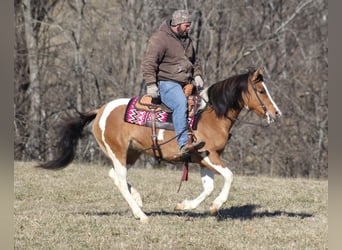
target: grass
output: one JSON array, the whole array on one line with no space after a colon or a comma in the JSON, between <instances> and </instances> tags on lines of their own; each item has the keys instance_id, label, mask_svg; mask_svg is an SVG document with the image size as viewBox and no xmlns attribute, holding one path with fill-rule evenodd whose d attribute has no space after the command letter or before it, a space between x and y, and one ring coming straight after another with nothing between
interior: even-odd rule
<instances>
[{"instance_id":1,"label":"grass","mask_svg":"<svg viewBox=\"0 0 342 250\"><path fill-rule=\"evenodd\" d=\"M328 249L328 180L286 179L265 177L235 176L228 201L222 208L218 216L210 216L208 212L210 204L220 191L222 184L222 178L216 175L215 192L195 210L188 212L173 212L174 205L186 198L195 198L202 190L201 181L197 170L189 171L189 182L184 182L179 193L176 193L181 175L181 170L132 168L129 172L129 181L142 195L144 205L143 209L150 218L150 224L144 225L134 218L127 204L123 199L109 177L107 167L73 164L65 169L56 172L33 168L33 163L14 162L14 186L15 196L14 209L15 249Z\"/></svg>"}]
</instances>

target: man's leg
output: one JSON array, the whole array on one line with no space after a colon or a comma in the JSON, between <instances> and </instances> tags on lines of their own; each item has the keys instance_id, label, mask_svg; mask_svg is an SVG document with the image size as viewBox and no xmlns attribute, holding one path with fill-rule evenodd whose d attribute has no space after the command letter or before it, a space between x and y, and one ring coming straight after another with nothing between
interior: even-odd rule
<instances>
[{"instance_id":1,"label":"man's leg","mask_svg":"<svg viewBox=\"0 0 342 250\"><path fill-rule=\"evenodd\" d=\"M170 108L173 112L173 116L172 116L176 134L177 136L177 141L180 148L186 144L188 140L187 135L188 130L187 129L187 101L182 88L180 84L172 81L159 81L159 89L162 102Z\"/></svg>"},{"instance_id":2,"label":"man's leg","mask_svg":"<svg viewBox=\"0 0 342 250\"><path fill-rule=\"evenodd\" d=\"M159 81L159 89L162 102L170 108L173 112L173 116L172 116L176 134L177 136L177 141L180 149L180 153L182 157L188 155L189 151L193 150L197 150L203 147L205 144L204 142L200 141L195 142L188 146L188 139L187 132L188 134L187 124L187 101L182 88L180 84L170 81Z\"/></svg>"}]
</instances>

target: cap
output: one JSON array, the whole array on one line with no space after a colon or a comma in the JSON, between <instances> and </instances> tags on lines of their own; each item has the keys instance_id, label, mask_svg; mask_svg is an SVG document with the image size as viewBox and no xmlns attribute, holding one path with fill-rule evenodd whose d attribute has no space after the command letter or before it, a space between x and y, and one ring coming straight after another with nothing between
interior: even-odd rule
<instances>
[{"instance_id":1,"label":"cap","mask_svg":"<svg viewBox=\"0 0 342 250\"><path fill-rule=\"evenodd\" d=\"M177 10L172 14L172 18L171 25L173 25L174 26L179 24L191 22L191 19L188 11L186 10Z\"/></svg>"}]
</instances>

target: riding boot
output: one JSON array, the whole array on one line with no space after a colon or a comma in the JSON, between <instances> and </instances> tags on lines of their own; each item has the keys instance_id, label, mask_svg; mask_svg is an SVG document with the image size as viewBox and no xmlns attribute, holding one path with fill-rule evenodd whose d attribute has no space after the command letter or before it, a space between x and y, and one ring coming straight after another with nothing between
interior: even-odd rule
<instances>
[{"instance_id":1,"label":"riding boot","mask_svg":"<svg viewBox=\"0 0 342 250\"><path fill-rule=\"evenodd\" d=\"M198 142L194 142L190 144L186 144L181 147L180 150L180 156L183 157L189 155L190 153L198 150L205 146L205 142L203 141L196 141Z\"/></svg>"}]
</instances>

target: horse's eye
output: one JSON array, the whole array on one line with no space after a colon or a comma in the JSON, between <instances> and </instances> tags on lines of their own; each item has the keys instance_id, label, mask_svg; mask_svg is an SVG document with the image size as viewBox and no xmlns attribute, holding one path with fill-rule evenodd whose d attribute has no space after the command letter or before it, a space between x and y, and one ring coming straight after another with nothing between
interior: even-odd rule
<instances>
[{"instance_id":1,"label":"horse's eye","mask_svg":"<svg viewBox=\"0 0 342 250\"><path fill-rule=\"evenodd\" d=\"M266 93L265 89L262 89L258 91L260 92L258 93L262 94L266 94Z\"/></svg>"}]
</instances>

